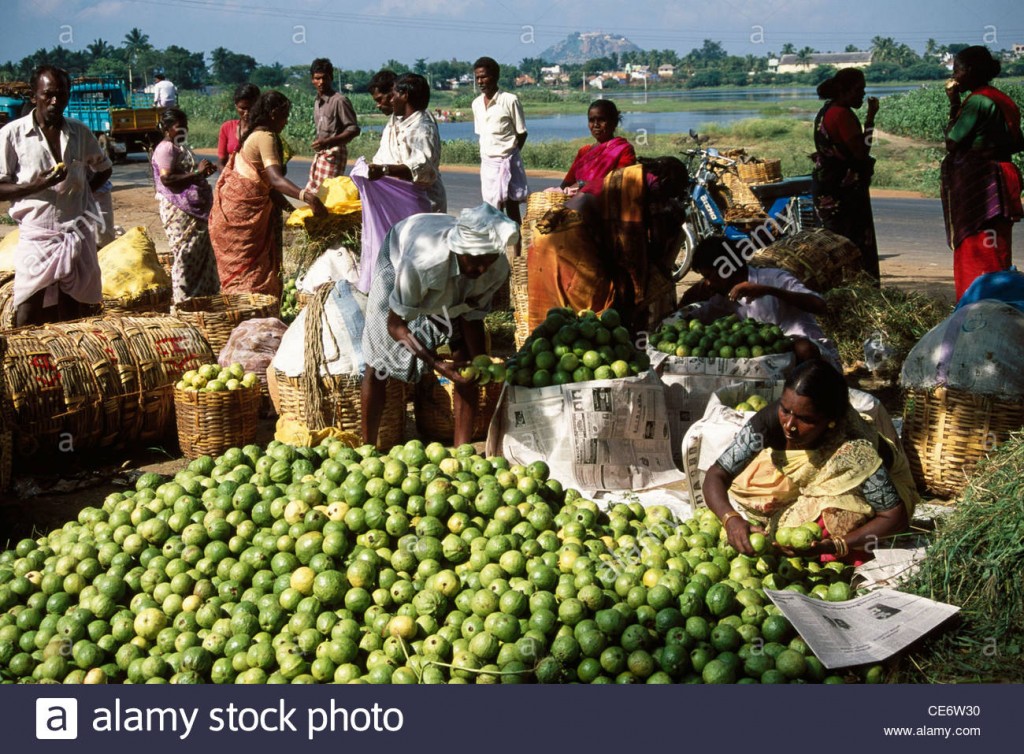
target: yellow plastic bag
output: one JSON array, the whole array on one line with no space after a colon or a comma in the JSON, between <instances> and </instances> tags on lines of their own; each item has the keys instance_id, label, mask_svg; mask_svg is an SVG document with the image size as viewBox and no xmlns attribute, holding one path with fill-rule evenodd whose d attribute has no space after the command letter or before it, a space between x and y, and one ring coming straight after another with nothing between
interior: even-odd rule
<instances>
[{"instance_id":1,"label":"yellow plastic bag","mask_svg":"<svg viewBox=\"0 0 1024 754\"><path fill-rule=\"evenodd\" d=\"M19 230L16 228L0 241L0 272L14 272L15 268L15 254L19 239Z\"/></svg>"},{"instance_id":2,"label":"yellow plastic bag","mask_svg":"<svg viewBox=\"0 0 1024 754\"><path fill-rule=\"evenodd\" d=\"M361 212L361 203L358 190L354 182L347 176L340 176L326 179L321 186L318 195L331 215L349 215L354 213ZM288 226L302 227L307 220L313 217L313 211L307 206L293 211L287 221Z\"/></svg>"},{"instance_id":3,"label":"yellow plastic bag","mask_svg":"<svg viewBox=\"0 0 1024 754\"><path fill-rule=\"evenodd\" d=\"M171 283L169 276L158 260L154 243L142 225L133 228L99 251L99 263L101 271L103 297L110 299L133 299L154 288L169 287Z\"/></svg>"},{"instance_id":4,"label":"yellow plastic bag","mask_svg":"<svg viewBox=\"0 0 1024 754\"><path fill-rule=\"evenodd\" d=\"M327 427L321 430L311 430L299 419L294 414L286 413L279 417L275 429L275 441L299 447L311 447L319 445L328 438L336 438L354 448L363 444L360 437L351 432L347 432L335 427Z\"/></svg>"}]
</instances>

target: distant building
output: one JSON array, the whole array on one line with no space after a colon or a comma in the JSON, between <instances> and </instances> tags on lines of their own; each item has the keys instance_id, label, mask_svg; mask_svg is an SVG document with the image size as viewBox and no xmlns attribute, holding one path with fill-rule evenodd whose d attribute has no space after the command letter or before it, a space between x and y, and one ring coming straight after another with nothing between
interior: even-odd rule
<instances>
[{"instance_id":1,"label":"distant building","mask_svg":"<svg viewBox=\"0 0 1024 754\"><path fill-rule=\"evenodd\" d=\"M865 68L871 65L873 53L869 51L865 52L823 53L810 54L806 63L802 62L796 54L785 54L780 57L774 72L779 73L798 73L810 71L820 66L828 65L837 68ZM771 70L771 60L768 68Z\"/></svg>"},{"instance_id":2,"label":"distant building","mask_svg":"<svg viewBox=\"0 0 1024 754\"><path fill-rule=\"evenodd\" d=\"M657 74L660 78L673 78L675 74L675 67L670 64L664 64L658 67Z\"/></svg>"},{"instance_id":3,"label":"distant building","mask_svg":"<svg viewBox=\"0 0 1024 754\"><path fill-rule=\"evenodd\" d=\"M537 81L533 77L528 74L522 74L515 79L515 87L531 86L536 85Z\"/></svg>"},{"instance_id":4,"label":"distant building","mask_svg":"<svg viewBox=\"0 0 1024 754\"><path fill-rule=\"evenodd\" d=\"M1024 58L1024 44L1013 44L1012 50L1013 58L1016 59Z\"/></svg>"},{"instance_id":5,"label":"distant building","mask_svg":"<svg viewBox=\"0 0 1024 754\"><path fill-rule=\"evenodd\" d=\"M541 79L544 83L549 84L557 83L561 80L562 72L561 66L557 65L552 66L542 67L540 70Z\"/></svg>"}]
</instances>

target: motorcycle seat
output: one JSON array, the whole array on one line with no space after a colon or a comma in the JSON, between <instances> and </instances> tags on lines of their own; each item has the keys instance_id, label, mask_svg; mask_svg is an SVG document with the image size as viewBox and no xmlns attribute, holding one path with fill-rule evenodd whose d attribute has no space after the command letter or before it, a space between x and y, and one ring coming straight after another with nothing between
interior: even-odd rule
<instances>
[{"instance_id":1,"label":"motorcycle seat","mask_svg":"<svg viewBox=\"0 0 1024 754\"><path fill-rule=\"evenodd\" d=\"M768 204L779 198L811 193L812 187L812 179L810 175L787 178L774 183L749 185L750 189L763 204Z\"/></svg>"}]
</instances>

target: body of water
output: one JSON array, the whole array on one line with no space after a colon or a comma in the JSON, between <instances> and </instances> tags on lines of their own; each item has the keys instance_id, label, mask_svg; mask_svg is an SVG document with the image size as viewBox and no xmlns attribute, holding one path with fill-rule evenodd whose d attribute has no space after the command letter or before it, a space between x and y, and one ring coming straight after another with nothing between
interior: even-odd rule
<instances>
[{"instance_id":1,"label":"body of water","mask_svg":"<svg viewBox=\"0 0 1024 754\"><path fill-rule=\"evenodd\" d=\"M708 107L697 110L670 112L642 112L629 110L632 104L642 100L644 92L595 92L595 99L599 96L614 100L624 115L620 131L646 134L648 138L661 134L687 133L691 129L699 131L705 123L727 124L751 118L765 117L757 110L718 109L714 107L714 102L745 100L761 103L776 101L783 106L787 101L814 99L817 95L812 87L791 87L782 89L758 88L727 90L697 90L648 92L648 98L706 102ZM570 140L589 136L586 114L575 114L561 114L527 119L528 138L530 142ZM473 127L471 110L462 110L464 121L438 123L442 140L477 140ZM905 86L869 87L866 94L879 97L916 88ZM797 117L810 120L814 114L808 113Z\"/></svg>"}]
</instances>

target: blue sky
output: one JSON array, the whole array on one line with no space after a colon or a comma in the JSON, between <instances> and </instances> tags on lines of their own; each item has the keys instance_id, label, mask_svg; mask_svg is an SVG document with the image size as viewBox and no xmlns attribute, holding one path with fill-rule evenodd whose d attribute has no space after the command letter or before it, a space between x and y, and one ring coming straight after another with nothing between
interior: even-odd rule
<instances>
[{"instance_id":1,"label":"blue sky","mask_svg":"<svg viewBox=\"0 0 1024 754\"><path fill-rule=\"evenodd\" d=\"M866 48L874 35L891 36L921 52L928 37L942 43L965 42L1006 49L1024 41L1024 3L1019 0L786 0L706 0L702 2L663 0L382 0L227 0L3 0L5 35L0 60L19 59L37 50L61 44L76 50L99 38L118 46L131 26L140 27L158 49L175 43L192 51L210 51L219 46L255 57L260 63L305 64L318 55L330 57L338 67L372 69L392 58L411 64L417 58L470 60L485 54L510 63L535 56L573 31L599 31L622 34L643 48L670 48L684 54L708 38L721 42L731 54L776 52L787 42L824 51L840 51L849 43Z\"/></svg>"}]
</instances>

